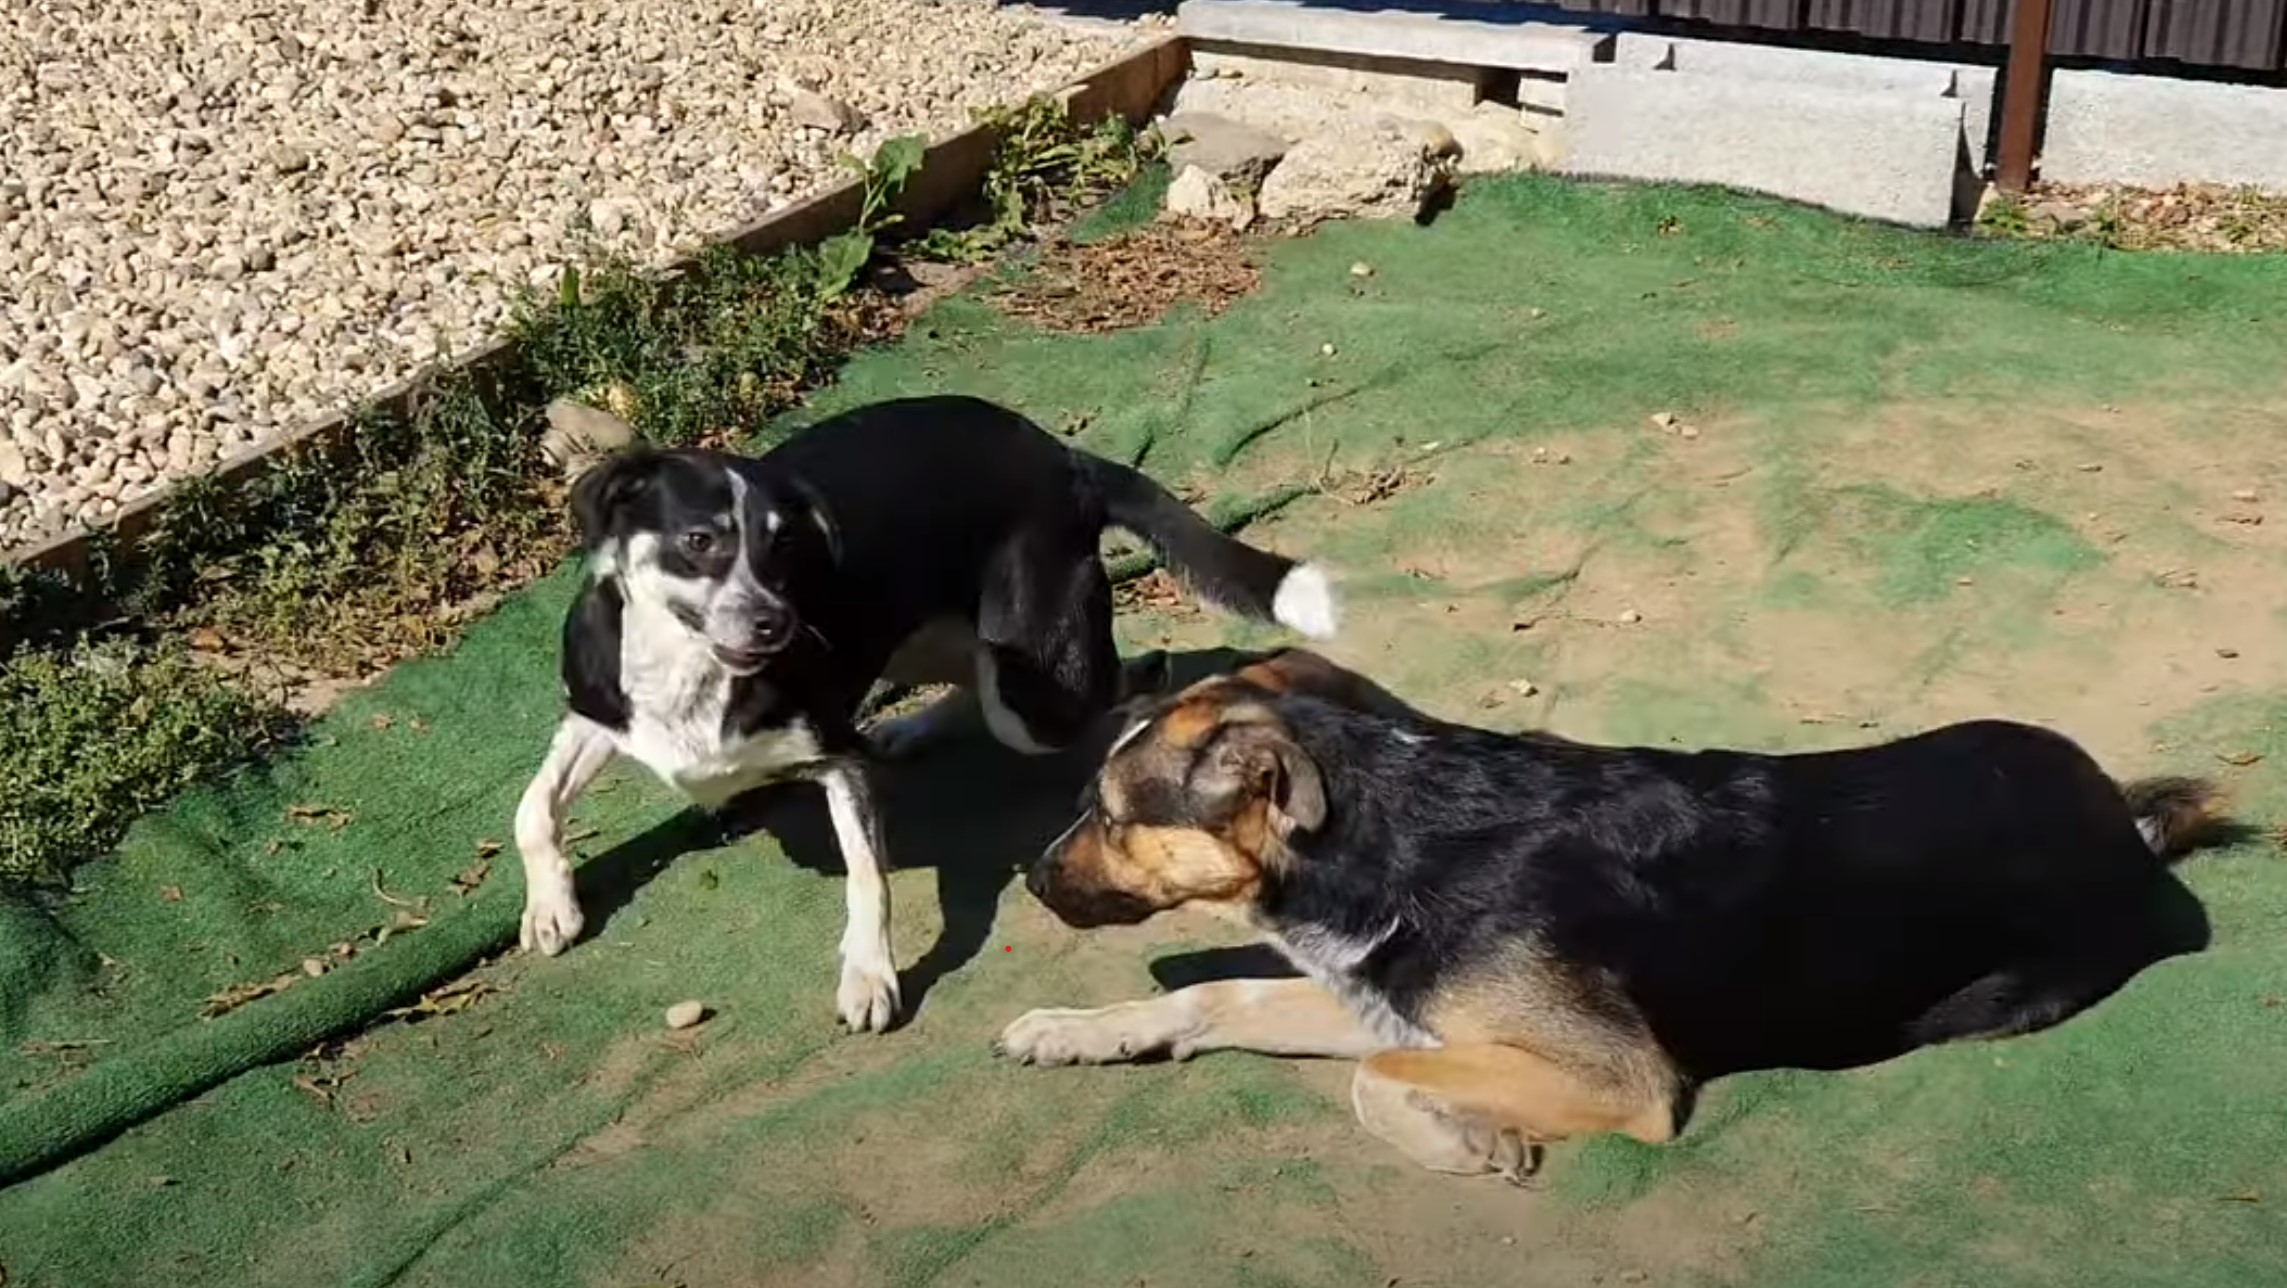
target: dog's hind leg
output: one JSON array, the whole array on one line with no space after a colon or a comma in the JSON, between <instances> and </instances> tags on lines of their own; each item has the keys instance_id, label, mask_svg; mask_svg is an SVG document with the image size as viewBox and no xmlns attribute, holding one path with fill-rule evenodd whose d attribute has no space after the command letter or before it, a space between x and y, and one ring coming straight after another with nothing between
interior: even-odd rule
<instances>
[{"instance_id":1,"label":"dog's hind leg","mask_svg":"<svg viewBox=\"0 0 2287 1288\"><path fill-rule=\"evenodd\" d=\"M575 801L616 754L611 734L601 726L575 714L561 722L543 764L521 798L513 826L524 872L526 895L519 937L520 948L553 956L576 940L585 924L574 887L571 866L562 841L564 818Z\"/></svg>"},{"instance_id":2,"label":"dog's hind leg","mask_svg":"<svg viewBox=\"0 0 2287 1288\"><path fill-rule=\"evenodd\" d=\"M1279 1055L1359 1058L1388 1046L1331 993L1309 979L1234 979L1207 982L1148 999L1091 1009L1041 1009L1026 1013L1006 1028L995 1045L999 1053L1022 1062L1045 1065L1114 1063L1162 1054L1181 1060L1203 1050L1232 1049Z\"/></svg>"},{"instance_id":3,"label":"dog's hind leg","mask_svg":"<svg viewBox=\"0 0 2287 1288\"><path fill-rule=\"evenodd\" d=\"M930 623L899 647L885 668L883 678L893 684L912 687L958 684L959 688L920 709L878 722L867 737L878 754L892 759L912 756L978 716L978 700L973 688L980 645L973 627L965 620L947 619Z\"/></svg>"},{"instance_id":4,"label":"dog's hind leg","mask_svg":"<svg viewBox=\"0 0 2287 1288\"><path fill-rule=\"evenodd\" d=\"M862 766L839 762L818 774L846 869L847 922L840 949L841 971L836 1003L843 1022L854 1032L882 1032L894 1022L900 1006L900 994L891 943L891 902L885 872L879 816Z\"/></svg>"},{"instance_id":5,"label":"dog's hind leg","mask_svg":"<svg viewBox=\"0 0 2287 1288\"><path fill-rule=\"evenodd\" d=\"M1673 1093L1604 1083L1518 1047L1488 1043L1378 1052L1362 1063L1353 1079L1353 1108L1361 1124L1427 1169L1462 1174L1500 1173L1520 1183L1538 1169L1540 1144L1586 1134L1620 1132L1651 1143L1667 1141L1675 1132Z\"/></svg>"},{"instance_id":6,"label":"dog's hind leg","mask_svg":"<svg viewBox=\"0 0 2287 1288\"><path fill-rule=\"evenodd\" d=\"M2155 963L2206 947L2208 932L2205 914L2194 895L2171 876L2156 872L2147 885L2088 892L2047 913L2039 942L2025 945L2010 963L1973 980L1929 1007L1905 1026L1905 1035L1916 1045L2014 1037L2050 1028L2105 1000Z\"/></svg>"},{"instance_id":7,"label":"dog's hind leg","mask_svg":"<svg viewBox=\"0 0 2287 1288\"><path fill-rule=\"evenodd\" d=\"M988 728L999 741L1022 754L1046 754L1074 744L1122 695L1123 671L1112 634L1112 591L1092 539L1051 532L1022 534L996 554L987 575L978 619L977 694Z\"/></svg>"}]
</instances>

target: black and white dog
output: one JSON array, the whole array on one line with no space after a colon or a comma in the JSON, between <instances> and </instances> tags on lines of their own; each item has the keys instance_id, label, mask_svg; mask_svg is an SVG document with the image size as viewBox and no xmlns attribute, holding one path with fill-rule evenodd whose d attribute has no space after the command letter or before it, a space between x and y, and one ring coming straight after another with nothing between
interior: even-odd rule
<instances>
[{"instance_id":1,"label":"black and white dog","mask_svg":"<svg viewBox=\"0 0 2287 1288\"><path fill-rule=\"evenodd\" d=\"M838 1013L853 1030L883 1031L899 1010L880 829L862 765L868 748L854 721L873 682L961 684L968 691L876 733L881 751L908 750L963 705L979 708L993 736L1018 752L1041 753L1071 744L1122 696L1122 666L1112 637L1112 591L1098 552L1102 531L1115 525L1142 538L1208 602L1324 639L1335 631L1335 600L1324 572L1227 538L1141 472L1070 448L1017 413L974 398L934 397L883 402L820 423L757 459L701 450L631 450L593 467L574 484L572 504L592 570L564 625L562 673L570 710L517 811L515 831L527 885L520 944L554 956L584 928L561 832L571 804L616 754L634 758L691 801L710 809L771 781L798 778L821 784L848 874Z\"/></svg>"}]
</instances>

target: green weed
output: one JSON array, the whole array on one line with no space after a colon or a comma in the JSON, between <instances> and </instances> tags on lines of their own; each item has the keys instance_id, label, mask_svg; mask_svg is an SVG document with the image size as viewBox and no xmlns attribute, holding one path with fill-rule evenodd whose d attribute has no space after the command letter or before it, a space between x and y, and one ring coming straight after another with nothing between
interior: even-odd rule
<instances>
[{"instance_id":1,"label":"green weed","mask_svg":"<svg viewBox=\"0 0 2287 1288\"><path fill-rule=\"evenodd\" d=\"M280 708L248 695L191 661L177 648L150 648L122 640L65 651L33 650L0 663L0 781L9 785L0 795L0 881L49 884L63 880L75 864L100 854L116 843L136 814L161 805L189 784L254 754L286 731Z\"/></svg>"},{"instance_id":2,"label":"green weed","mask_svg":"<svg viewBox=\"0 0 2287 1288\"><path fill-rule=\"evenodd\" d=\"M935 229L913 242L913 250L926 257L962 262L979 260L1024 237L1034 227L1069 212L1074 205L1104 199L1133 182L1158 152L1156 136L1138 133L1124 120L1112 116L1092 127L1077 126L1063 100L1043 95L1015 108L988 108L977 113L978 121L995 129L1002 139L982 187L982 215L965 227Z\"/></svg>"}]
</instances>

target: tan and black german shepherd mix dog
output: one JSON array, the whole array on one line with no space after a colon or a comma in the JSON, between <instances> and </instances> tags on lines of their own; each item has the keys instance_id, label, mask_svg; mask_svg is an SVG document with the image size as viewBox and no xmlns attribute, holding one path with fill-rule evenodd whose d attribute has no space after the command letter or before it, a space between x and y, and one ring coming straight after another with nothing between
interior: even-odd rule
<instances>
[{"instance_id":1,"label":"tan and black german shepherd mix dog","mask_svg":"<svg viewBox=\"0 0 2287 1288\"><path fill-rule=\"evenodd\" d=\"M2180 778L2120 785L2067 737L2023 724L1974 721L1862 749L1792 755L1597 747L1535 733L1504 735L1433 719L1314 654L1290 649L1162 699L1115 741L1075 823L1037 860L1027 887L1072 926L1134 923L1183 904L1226 910L1259 928L1305 977L1218 981L1100 1009L1032 1011L1001 1034L1003 1054L1037 1064L1102 1063L1227 1048L1359 1060L1352 1100L1360 1122L1423 1166L1445 1172L1529 1176L1545 1142L1605 1131L1663 1143L1683 1128L1700 1085L1743 1070L1862 1067L1937 1042L2018 1035L2055 1025L2115 992L2149 964L2206 946L2206 916L2167 862L2220 832L2210 785Z\"/></svg>"}]
</instances>

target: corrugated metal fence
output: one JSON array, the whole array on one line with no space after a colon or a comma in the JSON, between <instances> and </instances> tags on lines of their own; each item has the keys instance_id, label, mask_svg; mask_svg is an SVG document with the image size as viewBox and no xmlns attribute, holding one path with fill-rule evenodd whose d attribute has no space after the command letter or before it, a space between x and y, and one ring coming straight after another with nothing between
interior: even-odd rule
<instances>
[{"instance_id":1,"label":"corrugated metal fence","mask_svg":"<svg viewBox=\"0 0 2287 1288\"><path fill-rule=\"evenodd\" d=\"M2125 61L2167 61L2193 67L2274 73L2287 71L2287 0L2055 0L2047 51L2054 56ZM1562 9L1738 28L1847 35L1933 45L2006 46L2009 36L2013 0L1553 0Z\"/></svg>"}]
</instances>

